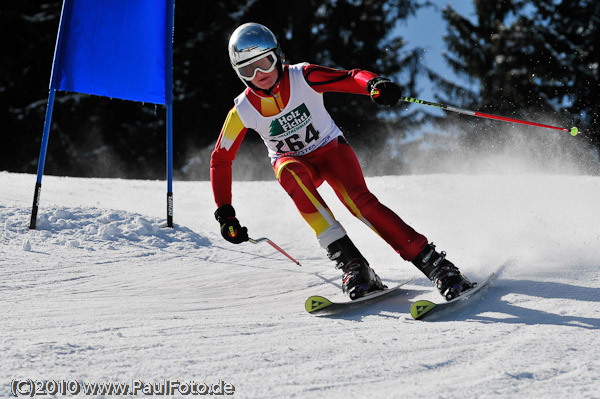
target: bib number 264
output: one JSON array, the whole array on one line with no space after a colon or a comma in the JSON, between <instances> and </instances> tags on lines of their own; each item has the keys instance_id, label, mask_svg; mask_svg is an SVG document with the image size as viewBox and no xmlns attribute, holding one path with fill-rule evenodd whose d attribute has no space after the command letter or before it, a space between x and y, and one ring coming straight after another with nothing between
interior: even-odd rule
<instances>
[{"instance_id":1,"label":"bib number 264","mask_svg":"<svg viewBox=\"0 0 600 399\"><path fill-rule=\"evenodd\" d=\"M301 150L306 147L306 145L314 141L318 140L320 135L319 131L314 128L312 124L308 124L306 128L305 138L302 138L300 134L294 134L282 140L270 140L276 143L276 148L278 153L291 152L296 152Z\"/></svg>"}]
</instances>

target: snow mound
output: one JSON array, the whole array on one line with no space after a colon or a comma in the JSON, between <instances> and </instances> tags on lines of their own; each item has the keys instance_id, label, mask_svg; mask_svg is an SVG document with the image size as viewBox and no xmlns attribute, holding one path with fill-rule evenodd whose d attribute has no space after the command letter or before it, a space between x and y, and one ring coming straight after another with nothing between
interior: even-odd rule
<instances>
[{"instance_id":1,"label":"snow mound","mask_svg":"<svg viewBox=\"0 0 600 399\"><path fill-rule=\"evenodd\" d=\"M159 248L194 249L209 246L211 242L206 238L185 227L177 226L173 229L167 228L164 219L148 217L126 211L81 207L55 207L38 214L36 230L28 230L30 209L4 207L0 207L0 220L5 221L2 225L2 240L7 244L14 244L21 239L21 248L26 251L31 251L33 246L37 243L56 245L93 250L100 248L118 250L133 244L137 246Z\"/></svg>"}]
</instances>

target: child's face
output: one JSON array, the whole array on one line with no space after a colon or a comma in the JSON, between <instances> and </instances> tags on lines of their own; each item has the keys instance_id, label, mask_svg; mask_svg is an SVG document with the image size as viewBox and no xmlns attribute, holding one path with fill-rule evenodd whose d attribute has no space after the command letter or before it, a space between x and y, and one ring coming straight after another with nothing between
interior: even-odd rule
<instances>
[{"instance_id":1,"label":"child's face","mask_svg":"<svg viewBox=\"0 0 600 399\"><path fill-rule=\"evenodd\" d=\"M272 87L276 82L278 77L278 72L276 68L270 72L266 73L259 70L256 74L255 78L250 82L254 85L260 89L268 89Z\"/></svg>"}]
</instances>

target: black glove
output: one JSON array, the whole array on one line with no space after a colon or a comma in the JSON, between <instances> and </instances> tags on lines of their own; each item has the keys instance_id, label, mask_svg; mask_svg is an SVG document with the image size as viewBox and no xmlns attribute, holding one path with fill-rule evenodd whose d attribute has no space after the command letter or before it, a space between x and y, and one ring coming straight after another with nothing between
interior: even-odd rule
<instances>
[{"instance_id":1,"label":"black glove","mask_svg":"<svg viewBox=\"0 0 600 399\"><path fill-rule=\"evenodd\" d=\"M367 89L372 100L379 105L389 106L393 106L397 104L401 96L400 90L399 86L387 78L376 77L369 80L367 84Z\"/></svg>"},{"instance_id":2,"label":"black glove","mask_svg":"<svg viewBox=\"0 0 600 399\"><path fill-rule=\"evenodd\" d=\"M234 244L238 244L249 240L246 227L241 227L241 226L238 220L235 216L235 209L230 205L223 205L216 210L214 214L221 227L221 234L224 239Z\"/></svg>"}]
</instances>

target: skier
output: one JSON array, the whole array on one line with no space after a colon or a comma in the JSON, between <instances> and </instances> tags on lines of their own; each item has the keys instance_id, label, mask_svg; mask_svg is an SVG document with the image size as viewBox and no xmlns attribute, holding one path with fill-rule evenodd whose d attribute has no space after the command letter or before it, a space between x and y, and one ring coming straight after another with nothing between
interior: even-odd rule
<instances>
[{"instance_id":1,"label":"skier","mask_svg":"<svg viewBox=\"0 0 600 399\"><path fill-rule=\"evenodd\" d=\"M341 224L336 220L316 189L326 180L349 211L380 235L403 259L410 261L430 279L446 299L450 299L473 286L445 256L445 252L437 252L434 245L381 203L367 188L360 165L353 150L325 108L322 93L337 92L368 95L379 105L394 106L400 99L400 89L394 82L365 70L338 70L306 63L285 66L281 48L274 34L265 26L254 23L240 25L231 35L228 46L230 61L237 75L248 88L234 100L234 106L229 112L211 157L211 181L217 209L215 215L225 240L237 245L248 240L247 228L241 226L231 202L231 168L232 162L247 131L252 129L259 133L267 148L277 180L290 196L302 216L313 229L320 244L342 272L342 290L353 300L385 287L378 276L350 239Z\"/></svg>"}]
</instances>

